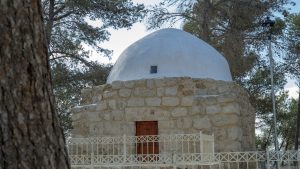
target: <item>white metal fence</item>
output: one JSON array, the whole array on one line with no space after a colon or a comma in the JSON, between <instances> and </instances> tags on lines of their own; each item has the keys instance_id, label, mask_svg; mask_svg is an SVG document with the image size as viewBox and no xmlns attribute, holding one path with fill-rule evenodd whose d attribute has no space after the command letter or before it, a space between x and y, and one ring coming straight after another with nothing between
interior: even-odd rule
<instances>
[{"instance_id":1,"label":"white metal fence","mask_svg":"<svg viewBox=\"0 0 300 169\"><path fill-rule=\"evenodd\" d=\"M162 135L132 136L123 136L88 138L73 138L68 141L68 150L72 167L84 167L97 166L101 167L114 166L169 166L174 164L174 161L185 161L192 158L197 158L199 157L189 155L207 153L212 154L214 151L214 136L206 135L201 133L194 134L184 134Z\"/></svg>"},{"instance_id":2,"label":"white metal fence","mask_svg":"<svg viewBox=\"0 0 300 169\"><path fill-rule=\"evenodd\" d=\"M80 169L91 168L95 169L120 168L131 168L135 169L140 168L168 168L197 169L204 169L208 168L213 169L275 169L277 165L277 169L300 169L298 165L300 161L300 153L297 151L270 151L266 152L262 151L244 152L214 152L214 137L209 135L205 135L201 133L195 134L158 135L154 136L134 136L83 138L73 138L68 141L68 148L71 164L73 169Z\"/></svg>"}]
</instances>

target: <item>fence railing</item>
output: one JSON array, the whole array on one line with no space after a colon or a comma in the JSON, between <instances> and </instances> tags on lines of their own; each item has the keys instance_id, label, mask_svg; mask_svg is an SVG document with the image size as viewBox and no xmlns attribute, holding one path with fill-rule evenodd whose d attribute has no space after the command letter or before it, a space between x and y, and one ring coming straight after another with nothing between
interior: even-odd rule
<instances>
[{"instance_id":1,"label":"fence railing","mask_svg":"<svg viewBox=\"0 0 300 169\"><path fill-rule=\"evenodd\" d=\"M180 159L184 161L192 154L196 155L197 154L209 153L210 154L214 153L214 136L203 134L201 132L196 134L184 134L162 135L131 136L119 136L109 137L85 138L73 138L68 141L68 150L72 166L132 166L148 165L158 166L156 165L165 166L171 165ZM195 158L192 155L190 158Z\"/></svg>"},{"instance_id":2,"label":"fence railing","mask_svg":"<svg viewBox=\"0 0 300 169\"><path fill-rule=\"evenodd\" d=\"M214 152L214 141L213 136L198 133L196 134L182 134L168 135L146 136L126 136L87 138L75 138L68 140L68 148L72 169L94 168L92 169L121 168L131 168L135 169L140 168L165 168L169 169L169 167L187 169L204 169L208 168L213 169L300 169L300 151L263 151L241 152Z\"/></svg>"}]
</instances>

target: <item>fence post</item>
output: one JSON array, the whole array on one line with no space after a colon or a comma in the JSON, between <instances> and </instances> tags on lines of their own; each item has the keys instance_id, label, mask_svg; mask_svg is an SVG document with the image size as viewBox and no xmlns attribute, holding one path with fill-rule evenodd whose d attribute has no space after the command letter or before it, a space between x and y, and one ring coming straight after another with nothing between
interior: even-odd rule
<instances>
[{"instance_id":1,"label":"fence post","mask_svg":"<svg viewBox=\"0 0 300 169\"><path fill-rule=\"evenodd\" d=\"M177 165L176 167L176 155L174 150L172 153L172 157L173 169L176 169Z\"/></svg>"},{"instance_id":2,"label":"fence post","mask_svg":"<svg viewBox=\"0 0 300 169\"><path fill-rule=\"evenodd\" d=\"M266 150L267 164L267 169L270 169L270 159L269 152L270 151Z\"/></svg>"},{"instance_id":3,"label":"fence post","mask_svg":"<svg viewBox=\"0 0 300 169\"><path fill-rule=\"evenodd\" d=\"M90 142L91 146L91 161L92 169L94 168L94 152L93 145L93 141Z\"/></svg>"},{"instance_id":4,"label":"fence post","mask_svg":"<svg viewBox=\"0 0 300 169\"><path fill-rule=\"evenodd\" d=\"M124 133L123 138L123 159L124 157L123 161L124 165L126 162L126 157L127 153L126 150L127 152L126 147L126 136Z\"/></svg>"},{"instance_id":5,"label":"fence post","mask_svg":"<svg viewBox=\"0 0 300 169\"><path fill-rule=\"evenodd\" d=\"M202 157L203 149L203 140L202 131L200 131L200 153Z\"/></svg>"},{"instance_id":6,"label":"fence post","mask_svg":"<svg viewBox=\"0 0 300 169\"><path fill-rule=\"evenodd\" d=\"M91 152L91 168L94 169L94 152Z\"/></svg>"}]
</instances>

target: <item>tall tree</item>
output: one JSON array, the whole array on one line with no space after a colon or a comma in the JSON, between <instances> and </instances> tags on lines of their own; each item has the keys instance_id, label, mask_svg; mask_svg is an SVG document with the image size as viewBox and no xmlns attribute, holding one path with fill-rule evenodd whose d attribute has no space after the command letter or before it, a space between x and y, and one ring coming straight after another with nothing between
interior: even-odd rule
<instances>
[{"instance_id":1,"label":"tall tree","mask_svg":"<svg viewBox=\"0 0 300 169\"><path fill-rule=\"evenodd\" d=\"M46 39L44 33L40 2L32 0L1 0L0 5L0 89L0 169L15 169L19 168L28 169L36 169L41 168L57 169L70 168L62 130L59 125L52 90L51 79L48 60Z\"/></svg>"},{"instance_id":2,"label":"tall tree","mask_svg":"<svg viewBox=\"0 0 300 169\"><path fill-rule=\"evenodd\" d=\"M300 13L296 14L292 14L286 19L287 23L287 32L286 30L287 36L287 43L288 43L287 47L288 53L284 59L285 63L284 67L287 72L292 78L296 80L296 83L299 88L298 105L297 122L295 138L295 149L298 150L300 138Z\"/></svg>"},{"instance_id":3,"label":"tall tree","mask_svg":"<svg viewBox=\"0 0 300 169\"><path fill-rule=\"evenodd\" d=\"M71 112L71 108L77 105L80 100L80 90L84 87L95 85L105 84L111 65L103 65L89 59L94 50L94 55L98 55L100 61L100 56L110 57L112 51L101 47L101 43L108 40L110 35L108 28L120 29L118 28L130 28L132 24L139 21L143 18L145 10L143 5L139 4L135 4L130 0L74 0L70 1L64 0L42 0L43 10L43 15L45 19L46 35L48 43L50 66L51 64L54 87L54 93L56 97L58 112L66 133L71 127L71 122L70 118Z\"/></svg>"},{"instance_id":4,"label":"tall tree","mask_svg":"<svg viewBox=\"0 0 300 169\"><path fill-rule=\"evenodd\" d=\"M164 0L160 6L155 6L149 20L150 28L155 28L170 22L172 23L182 19L184 24L183 29L206 41L217 49L222 53L229 63L232 75L235 80L238 80L245 75L245 73L251 69L256 59L259 55L259 51L263 50L267 40L266 35L266 31L262 29L261 22L270 11L280 11L284 10L283 5L289 3L289 0L279 1L252 1L230 0L199 0L195 1L191 0L186 1L180 0ZM176 6L175 11L171 11L165 8L169 6ZM280 34L280 31L275 32Z\"/></svg>"}]
</instances>

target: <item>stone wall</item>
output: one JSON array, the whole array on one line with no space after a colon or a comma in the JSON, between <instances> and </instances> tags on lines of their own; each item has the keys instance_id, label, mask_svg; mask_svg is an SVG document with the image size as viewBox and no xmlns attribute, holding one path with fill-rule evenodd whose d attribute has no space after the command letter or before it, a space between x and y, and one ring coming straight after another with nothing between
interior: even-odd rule
<instances>
[{"instance_id":1,"label":"stone wall","mask_svg":"<svg viewBox=\"0 0 300 169\"><path fill-rule=\"evenodd\" d=\"M254 135L255 112L249 102L247 93L239 86L232 82L219 81L208 79L195 79L185 77L181 78L171 78L153 79L129 81L116 81L111 84L107 84L90 88L83 89L81 105L73 109L73 137L93 137L103 135L135 135L135 121L158 121L159 134L169 133L195 133L201 131L208 134L214 133L215 139L215 151L230 151L253 150L255 147L255 133Z\"/></svg>"}]
</instances>

